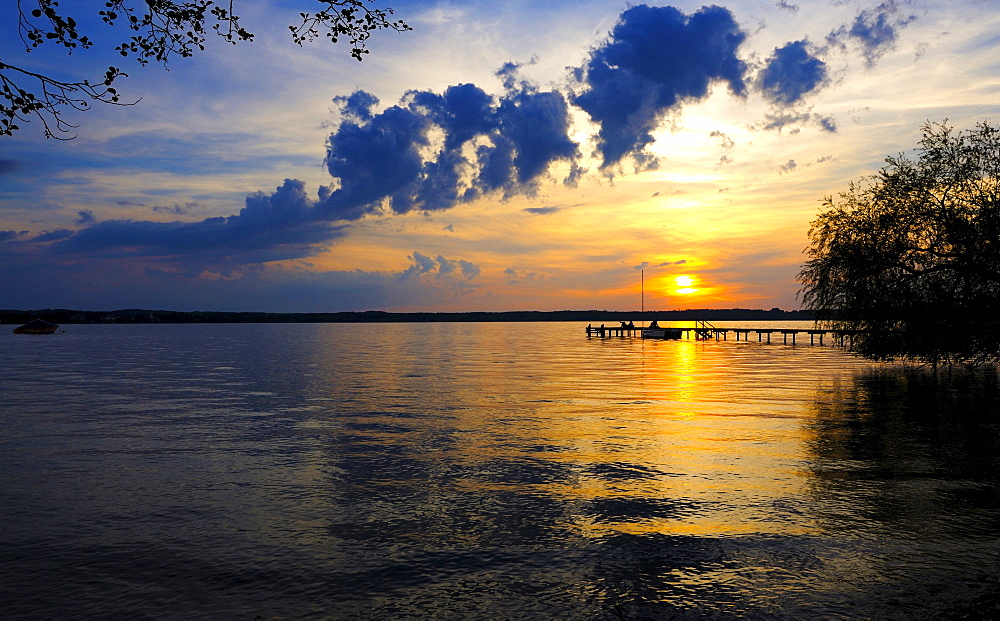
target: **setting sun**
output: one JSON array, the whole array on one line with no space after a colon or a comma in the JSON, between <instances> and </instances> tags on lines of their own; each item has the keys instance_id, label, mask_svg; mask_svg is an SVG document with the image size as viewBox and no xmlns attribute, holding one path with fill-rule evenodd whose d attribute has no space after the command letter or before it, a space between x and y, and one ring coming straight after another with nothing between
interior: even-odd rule
<instances>
[{"instance_id":1,"label":"setting sun","mask_svg":"<svg viewBox=\"0 0 1000 621\"><path fill-rule=\"evenodd\" d=\"M693 287L695 283L694 278L688 275L682 275L675 278L675 283L676 287L674 290L674 294L685 295L692 294L698 291L698 289Z\"/></svg>"}]
</instances>

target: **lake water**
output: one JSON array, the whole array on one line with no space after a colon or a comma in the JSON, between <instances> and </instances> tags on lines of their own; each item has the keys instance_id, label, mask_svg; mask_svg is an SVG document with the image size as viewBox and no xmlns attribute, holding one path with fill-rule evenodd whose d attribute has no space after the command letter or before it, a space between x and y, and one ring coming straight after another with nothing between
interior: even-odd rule
<instances>
[{"instance_id":1,"label":"lake water","mask_svg":"<svg viewBox=\"0 0 1000 621\"><path fill-rule=\"evenodd\" d=\"M583 323L344 324L64 326L66 333L42 338L0 333L0 617L4 618L439 619L679 619L743 617L751 619L974 618L1000 609L1000 387L996 372L940 372L866 363L831 346L774 344L586 338Z\"/></svg>"}]
</instances>

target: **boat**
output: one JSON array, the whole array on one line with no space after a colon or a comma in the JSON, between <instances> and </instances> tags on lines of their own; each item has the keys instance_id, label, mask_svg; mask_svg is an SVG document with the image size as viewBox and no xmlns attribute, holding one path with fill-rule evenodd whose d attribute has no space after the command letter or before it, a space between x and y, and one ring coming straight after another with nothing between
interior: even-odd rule
<instances>
[{"instance_id":1,"label":"boat","mask_svg":"<svg viewBox=\"0 0 1000 621\"><path fill-rule=\"evenodd\" d=\"M660 327L655 320L647 327L643 328L641 332L643 339L681 339L684 331L680 328Z\"/></svg>"},{"instance_id":2,"label":"boat","mask_svg":"<svg viewBox=\"0 0 1000 621\"><path fill-rule=\"evenodd\" d=\"M60 326L40 319L35 319L25 324L12 330L14 334L54 334Z\"/></svg>"}]
</instances>

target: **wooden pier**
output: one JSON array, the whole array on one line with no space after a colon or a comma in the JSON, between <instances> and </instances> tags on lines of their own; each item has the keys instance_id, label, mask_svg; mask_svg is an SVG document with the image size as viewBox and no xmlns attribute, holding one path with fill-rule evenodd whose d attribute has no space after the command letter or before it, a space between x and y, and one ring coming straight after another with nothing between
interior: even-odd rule
<instances>
[{"instance_id":1,"label":"wooden pier","mask_svg":"<svg viewBox=\"0 0 1000 621\"><path fill-rule=\"evenodd\" d=\"M679 330L683 339L708 340L728 340L729 333L733 333L737 342L741 340L747 342L751 341L751 334L756 335L756 342L772 344L772 335L781 335L782 343L796 345L798 335L808 335L810 345L824 345L824 337L829 335L838 346L845 346L858 331L852 330L793 329L781 328L720 328L703 321L696 321L693 327L670 327L674 330ZM586 334L588 338L609 338L613 337L626 338L642 338L643 327L630 324L615 326L586 326Z\"/></svg>"}]
</instances>

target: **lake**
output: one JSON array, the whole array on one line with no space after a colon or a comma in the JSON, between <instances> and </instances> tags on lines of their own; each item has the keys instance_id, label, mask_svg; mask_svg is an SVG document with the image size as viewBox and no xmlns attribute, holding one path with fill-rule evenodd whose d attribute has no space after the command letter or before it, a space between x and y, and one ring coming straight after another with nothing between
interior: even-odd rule
<instances>
[{"instance_id":1,"label":"lake","mask_svg":"<svg viewBox=\"0 0 1000 621\"><path fill-rule=\"evenodd\" d=\"M831 346L750 342L587 338L578 323L67 325L54 336L0 335L3 369L0 385L0 617L5 618L435 619L673 619L735 616L750 619L973 618L1000 610L1000 387L996 371L938 371L868 363Z\"/></svg>"}]
</instances>

